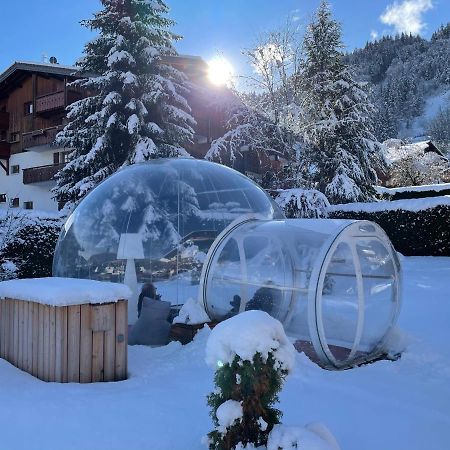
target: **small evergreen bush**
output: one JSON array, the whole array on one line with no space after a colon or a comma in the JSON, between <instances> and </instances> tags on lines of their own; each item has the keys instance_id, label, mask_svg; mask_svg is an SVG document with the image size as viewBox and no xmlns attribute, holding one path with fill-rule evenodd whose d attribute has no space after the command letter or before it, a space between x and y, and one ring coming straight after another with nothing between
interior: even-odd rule
<instances>
[{"instance_id":1,"label":"small evergreen bush","mask_svg":"<svg viewBox=\"0 0 450 450\"><path fill-rule=\"evenodd\" d=\"M217 360L217 367L214 380L216 387L215 391L208 396L207 402L210 407L215 429L208 434L210 450L225 450L245 447L249 444L256 447L267 444L268 437L274 426L280 423L282 412L275 407L285 379L293 367L295 350L284 334L282 325L263 311L248 311L225 321L216 326L208 342L207 351L209 362ZM226 360L221 363L220 357Z\"/></svg>"}]
</instances>

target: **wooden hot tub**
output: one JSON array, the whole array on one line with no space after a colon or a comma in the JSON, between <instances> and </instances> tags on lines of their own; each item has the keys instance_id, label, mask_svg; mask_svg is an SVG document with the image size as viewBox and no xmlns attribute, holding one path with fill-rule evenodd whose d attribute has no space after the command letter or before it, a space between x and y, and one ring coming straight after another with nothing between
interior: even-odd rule
<instances>
[{"instance_id":1,"label":"wooden hot tub","mask_svg":"<svg viewBox=\"0 0 450 450\"><path fill-rule=\"evenodd\" d=\"M127 378L127 333L128 327L127 308L128 289L123 285L86 280L54 278L13 280L0 283L0 357L21 369L44 381L61 382L77 382L84 383L123 380Z\"/></svg>"}]
</instances>

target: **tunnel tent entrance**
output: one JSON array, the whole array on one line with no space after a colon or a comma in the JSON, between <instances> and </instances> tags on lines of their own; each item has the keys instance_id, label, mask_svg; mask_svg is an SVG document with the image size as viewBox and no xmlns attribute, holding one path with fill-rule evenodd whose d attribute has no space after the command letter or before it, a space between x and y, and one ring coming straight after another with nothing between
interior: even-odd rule
<instances>
[{"instance_id":1,"label":"tunnel tent entrance","mask_svg":"<svg viewBox=\"0 0 450 450\"><path fill-rule=\"evenodd\" d=\"M332 368L344 368L379 357L385 350L386 337L396 320L399 309L399 261L390 241L380 227L370 222L356 221L299 219L291 220L263 220L247 217L232 224L220 234L209 251L203 268L200 285L200 298L212 320L222 320L249 309L262 309L282 322L287 333L302 351L309 346L322 366Z\"/></svg>"}]
</instances>

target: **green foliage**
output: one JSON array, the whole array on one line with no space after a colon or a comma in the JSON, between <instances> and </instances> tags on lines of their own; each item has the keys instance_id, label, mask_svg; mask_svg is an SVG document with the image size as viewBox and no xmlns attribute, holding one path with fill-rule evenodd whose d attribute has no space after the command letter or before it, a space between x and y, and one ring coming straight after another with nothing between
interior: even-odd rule
<instances>
[{"instance_id":1,"label":"green foliage","mask_svg":"<svg viewBox=\"0 0 450 450\"><path fill-rule=\"evenodd\" d=\"M226 450L235 448L238 443L245 445L250 443L256 446L267 444L268 436L274 425L280 423L281 411L273 407L278 401L278 395L288 371L278 368L271 352L265 362L260 353L256 353L252 361L243 360L237 355L231 364L225 364L217 369L215 376L216 391L208 395L208 404L211 408L211 416L216 427L216 429L208 434L210 440L209 449L214 450ZM218 429L220 425L216 415L218 407L228 400L242 402L243 416L240 421L236 420L234 424L223 433Z\"/></svg>"},{"instance_id":2,"label":"green foliage","mask_svg":"<svg viewBox=\"0 0 450 450\"><path fill-rule=\"evenodd\" d=\"M330 218L341 219L346 219L369 220L375 222L382 227L389 237L396 250L406 256L450 256L450 206L446 205L439 205L433 208L418 211L394 210L367 212L334 211L330 214Z\"/></svg>"}]
</instances>

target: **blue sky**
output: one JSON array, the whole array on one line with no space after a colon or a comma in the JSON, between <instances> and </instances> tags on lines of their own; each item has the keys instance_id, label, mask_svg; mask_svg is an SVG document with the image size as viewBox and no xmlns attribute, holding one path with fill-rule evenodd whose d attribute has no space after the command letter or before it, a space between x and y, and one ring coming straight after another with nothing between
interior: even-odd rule
<instances>
[{"instance_id":1,"label":"blue sky","mask_svg":"<svg viewBox=\"0 0 450 450\"><path fill-rule=\"evenodd\" d=\"M243 70L243 63L239 49L250 47L261 32L275 28L284 22L288 15L295 17L300 27L305 25L318 5L318 0L166 0L171 9L171 16L178 22L175 30L185 37L177 46L179 53L199 55L208 60L219 52L232 62L239 72ZM79 25L80 19L87 18L99 8L99 0L2 0L2 28L0 62L0 71L16 60L42 61L42 55L56 56L62 64L71 64L80 56L84 44L91 36L90 32ZM450 21L450 0L331 0L335 16L343 24L344 40L348 49L362 46L375 34L380 35L402 30L416 32L428 38L439 25Z\"/></svg>"}]
</instances>

